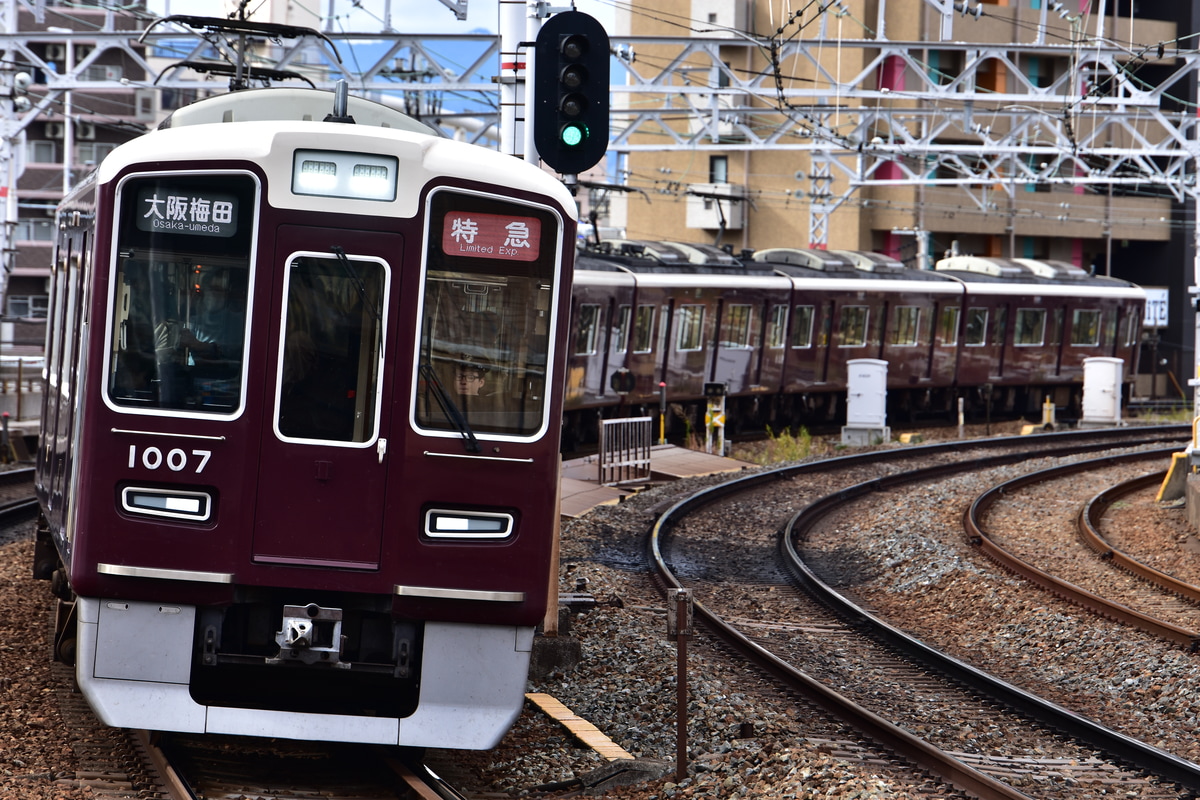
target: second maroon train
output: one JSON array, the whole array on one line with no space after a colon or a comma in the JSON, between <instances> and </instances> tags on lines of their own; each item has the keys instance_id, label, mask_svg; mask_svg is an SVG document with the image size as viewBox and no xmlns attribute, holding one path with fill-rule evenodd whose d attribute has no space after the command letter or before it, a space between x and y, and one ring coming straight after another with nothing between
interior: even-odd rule
<instances>
[{"instance_id":1,"label":"second maroon train","mask_svg":"<svg viewBox=\"0 0 1200 800\"><path fill-rule=\"evenodd\" d=\"M869 358L888 361L888 414L907 420L923 415L955 414L961 397L968 415L1037 413L1047 396L1068 414L1078 413L1082 396L1084 359L1096 356L1121 358L1127 383L1136 371L1145 297L1140 287L1125 281L1096 276L1064 262L958 256L938 261L935 270L915 270L878 254L829 250L769 249L742 260L714 247L660 242L612 241L579 256L573 289L564 422L566 442L588 440L594 435L597 417L623 416L656 410L665 392L675 433L702 424L706 384L722 384L727 396L727 423L733 430L835 422L845 413L847 361Z\"/></svg>"}]
</instances>

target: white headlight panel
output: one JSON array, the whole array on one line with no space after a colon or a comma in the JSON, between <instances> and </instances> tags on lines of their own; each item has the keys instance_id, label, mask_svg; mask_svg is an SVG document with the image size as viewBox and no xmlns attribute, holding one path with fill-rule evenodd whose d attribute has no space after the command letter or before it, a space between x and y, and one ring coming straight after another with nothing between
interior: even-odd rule
<instances>
[{"instance_id":1,"label":"white headlight panel","mask_svg":"<svg viewBox=\"0 0 1200 800\"><path fill-rule=\"evenodd\" d=\"M121 497L122 507L126 512L134 514L181 519L199 522L209 521L212 509L212 499L207 493L178 490L170 490L142 487L127 487L122 490Z\"/></svg>"},{"instance_id":2,"label":"white headlight panel","mask_svg":"<svg viewBox=\"0 0 1200 800\"><path fill-rule=\"evenodd\" d=\"M514 529L514 519L511 514L505 513L443 509L429 509L425 516L425 534L431 538L466 539L501 539L510 536Z\"/></svg>"},{"instance_id":3,"label":"white headlight panel","mask_svg":"<svg viewBox=\"0 0 1200 800\"><path fill-rule=\"evenodd\" d=\"M393 201L396 196L398 161L396 157L359 153L298 149L294 156L292 190L294 194L381 201Z\"/></svg>"}]
</instances>

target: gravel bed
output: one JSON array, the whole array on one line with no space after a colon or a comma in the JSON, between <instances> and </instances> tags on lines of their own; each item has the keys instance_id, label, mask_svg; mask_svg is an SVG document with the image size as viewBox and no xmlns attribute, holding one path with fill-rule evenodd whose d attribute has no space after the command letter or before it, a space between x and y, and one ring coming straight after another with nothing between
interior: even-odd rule
<instances>
[{"instance_id":1,"label":"gravel bed","mask_svg":"<svg viewBox=\"0 0 1200 800\"><path fill-rule=\"evenodd\" d=\"M838 546L847 547L844 536L852 531L861 560L854 573L854 585L841 586L879 614L943 650L1080 713L1192 761L1200 761L1200 744L1195 735L1200 713L1200 656L1125 626L1098 618L1001 573L988 558L964 545L960 519L964 503L988 486L1002 480L1002 470L979 476L967 475L916 491L892 494L886 507L857 506L852 525L840 525ZM1160 525L1177 532L1180 509L1163 507L1144 497L1126 508L1122 525L1125 537L1161 536ZM1045 523L1041 509L1028 508L1022 520L1029 529ZM896 509L915 509L902 515L907 524L896 525ZM833 546L832 542L813 541L815 547Z\"/></svg>"},{"instance_id":2,"label":"gravel bed","mask_svg":"<svg viewBox=\"0 0 1200 800\"><path fill-rule=\"evenodd\" d=\"M792 703L765 691L756 677L697 640L689 650L689 776L675 781L675 646L666 640L663 601L644 573L644 536L654 518L675 500L729 476L713 476L654 488L563 525L561 586L570 591L580 579L600 601L619 597L624 607L605 605L571 618L571 631L583 648L583 662L573 670L530 684L529 690L549 692L637 757L661 763L663 777L607 790L605 797L649 800L668 798L928 798L948 795L933 788L899 785L883 772L842 757L825 744L800 740ZM861 548L852 591L890 619L967 660L1061 701L1097 718L1114 720L1132 735L1147 738L1187 758L1200 761L1200 746L1194 736L1200 704L1200 661L1194 656L1117 625L1094 619L997 573L992 563L962 544L958 498L980 490L980 479L966 475L919 494L898 492L857 512L853 522L854 539L839 546ZM0 664L0 737L4 737L0 800L91 797L90 791L73 783L79 763L54 702L55 687L48 664L49 590L28 576L32 544L27 539L0 545L5 633ZM594 774L605 762L530 708L497 749L483 754L456 754L470 797L544 796L560 793L554 784ZM1150 498L1123 506L1122 532L1138 525L1155 532L1164 517L1172 521L1171 536L1185 543L1190 533L1178 527L1181 510L1159 508Z\"/></svg>"},{"instance_id":3,"label":"gravel bed","mask_svg":"<svg viewBox=\"0 0 1200 800\"><path fill-rule=\"evenodd\" d=\"M95 797L90 791L74 784L79 761L71 743L77 739L65 725L56 700L57 682L51 674L49 635L51 596L46 583L34 581L30 576L33 546L31 525L23 530L24 540L0 545L0 691L0 800L72 800Z\"/></svg>"}]
</instances>

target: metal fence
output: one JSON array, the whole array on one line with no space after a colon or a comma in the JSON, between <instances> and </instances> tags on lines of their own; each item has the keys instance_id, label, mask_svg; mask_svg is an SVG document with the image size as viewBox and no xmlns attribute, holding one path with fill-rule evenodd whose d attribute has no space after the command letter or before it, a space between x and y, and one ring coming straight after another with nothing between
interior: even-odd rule
<instances>
[{"instance_id":1,"label":"metal fence","mask_svg":"<svg viewBox=\"0 0 1200 800\"><path fill-rule=\"evenodd\" d=\"M647 417L601 420L599 460L600 483L606 485L649 481L651 472L652 417Z\"/></svg>"}]
</instances>

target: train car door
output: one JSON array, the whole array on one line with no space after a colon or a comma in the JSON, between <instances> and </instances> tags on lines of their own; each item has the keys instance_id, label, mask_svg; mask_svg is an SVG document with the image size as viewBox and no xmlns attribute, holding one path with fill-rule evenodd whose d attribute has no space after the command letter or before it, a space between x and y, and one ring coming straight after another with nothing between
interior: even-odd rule
<instances>
[{"instance_id":1,"label":"train car door","mask_svg":"<svg viewBox=\"0 0 1200 800\"><path fill-rule=\"evenodd\" d=\"M277 235L272 320L279 321L269 336L268 384L275 396L265 406L252 558L259 563L375 569L380 562L388 438L386 389L392 381L387 324L392 269L387 256L404 252L400 235L281 225Z\"/></svg>"}]
</instances>

